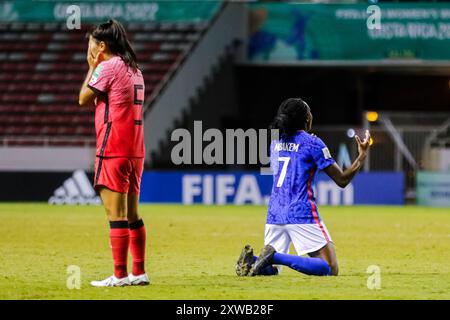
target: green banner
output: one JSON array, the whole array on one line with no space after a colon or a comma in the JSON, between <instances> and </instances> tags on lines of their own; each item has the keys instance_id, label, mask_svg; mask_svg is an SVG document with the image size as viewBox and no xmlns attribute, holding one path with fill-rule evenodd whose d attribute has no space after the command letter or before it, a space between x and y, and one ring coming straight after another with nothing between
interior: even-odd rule
<instances>
[{"instance_id":1,"label":"green banner","mask_svg":"<svg viewBox=\"0 0 450 320\"><path fill-rule=\"evenodd\" d=\"M250 21L250 35L249 58L253 61L275 61L322 60L359 60L406 59L450 60L450 3L422 3L390 4L380 3L376 5L364 4L321 4L317 5L285 3L251 4Z\"/></svg>"},{"instance_id":2,"label":"green banner","mask_svg":"<svg viewBox=\"0 0 450 320\"><path fill-rule=\"evenodd\" d=\"M445 207L450 207L450 172L417 172L417 191L416 195L417 199L417 203L420 205L434 206Z\"/></svg>"},{"instance_id":3,"label":"green banner","mask_svg":"<svg viewBox=\"0 0 450 320\"><path fill-rule=\"evenodd\" d=\"M64 22L75 10L79 10L81 19L81 23L102 21L113 18L123 21L132 22L200 22L209 20L214 14L220 6L220 1L97 1L24 1L6 1L0 2L0 22L10 22L14 21L33 22ZM75 9L70 6L78 6Z\"/></svg>"}]
</instances>

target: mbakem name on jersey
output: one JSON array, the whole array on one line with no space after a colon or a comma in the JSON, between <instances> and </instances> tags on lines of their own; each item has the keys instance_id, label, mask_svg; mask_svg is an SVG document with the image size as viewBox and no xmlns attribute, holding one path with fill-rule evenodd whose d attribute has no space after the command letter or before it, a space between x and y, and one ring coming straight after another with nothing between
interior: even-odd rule
<instances>
[{"instance_id":1,"label":"mbakem name on jersey","mask_svg":"<svg viewBox=\"0 0 450 320\"><path fill-rule=\"evenodd\" d=\"M299 144L293 143L276 143L273 150L274 152L285 151L298 152L299 146Z\"/></svg>"}]
</instances>

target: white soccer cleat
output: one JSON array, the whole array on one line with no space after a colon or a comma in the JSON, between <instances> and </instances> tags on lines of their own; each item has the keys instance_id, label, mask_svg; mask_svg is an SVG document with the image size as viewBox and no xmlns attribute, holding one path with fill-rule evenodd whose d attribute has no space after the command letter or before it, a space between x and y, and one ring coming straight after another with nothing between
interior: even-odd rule
<instances>
[{"instance_id":1,"label":"white soccer cleat","mask_svg":"<svg viewBox=\"0 0 450 320\"><path fill-rule=\"evenodd\" d=\"M113 275L104 280L98 281L93 281L92 280L91 285L95 287L117 287L128 286L130 285L130 281L128 277L120 278L120 279L116 277Z\"/></svg>"},{"instance_id":2,"label":"white soccer cleat","mask_svg":"<svg viewBox=\"0 0 450 320\"><path fill-rule=\"evenodd\" d=\"M146 273L136 276L131 273L130 273L128 278L131 285L149 285L150 283L150 281L148 276Z\"/></svg>"}]
</instances>

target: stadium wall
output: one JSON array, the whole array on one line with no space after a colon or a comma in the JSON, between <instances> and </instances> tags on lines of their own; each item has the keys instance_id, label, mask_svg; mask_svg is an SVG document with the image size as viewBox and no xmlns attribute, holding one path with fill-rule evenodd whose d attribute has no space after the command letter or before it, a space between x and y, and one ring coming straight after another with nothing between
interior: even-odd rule
<instances>
[{"instance_id":1,"label":"stadium wall","mask_svg":"<svg viewBox=\"0 0 450 320\"><path fill-rule=\"evenodd\" d=\"M95 148L89 147L2 147L0 150L0 171L68 171L76 168L86 170L92 170L94 166L95 156Z\"/></svg>"},{"instance_id":2,"label":"stadium wall","mask_svg":"<svg viewBox=\"0 0 450 320\"><path fill-rule=\"evenodd\" d=\"M450 172L439 172L419 171L416 178L417 182L417 203L420 205L442 207L450 207Z\"/></svg>"},{"instance_id":3,"label":"stadium wall","mask_svg":"<svg viewBox=\"0 0 450 320\"><path fill-rule=\"evenodd\" d=\"M205 85L205 80L213 74L215 67L219 65L221 58L227 54L227 49L238 41L245 43L247 37L246 26L246 9L242 4L227 3L213 21L206 33L186 59L177 68L176 74L159 95L152 101L152 106L145 106L145 139L147 154L155 154L160 146L160 142L165 141L169 131L173 129L176 121L180 120L190 105L190 101L198 95L198 91ZM246 46L242 45L240 50L236 52L237 58L244 57L246 51L242 51ZM148 157L146 161L151 162L152 157ZM240 26L231 28L230 26Z\"/></svg>"},{"instance_id":4,"label":"stadium wall","mask_svg":"<svg viewBox=\"0 0 450 320\"><path fill-rule=\"evenodd\" d=\"M448 66L450 42L448 3L384 3L376 8L380 11L378 20L374 15L367 3L355 3L311 4L283 2L272 3L257 2L250 4L251 30L249 45L249 60L255 63L315 65L337 64L346 65L384 65L399 65L403 64L422 65L424 60ZM373 26L376 21L383 24L383 28Z\"/></svg>"},{"instance_id":5,"label":"stadium wall","mask_svg":"<svg viewBox=\"0 0 450 320\"><path fill-rule=\"evenodd\" d=\"M0 2L0 21L9 22L66 22L69 16L79 11L84 23L87 22L92 23L114 18L121 21L134 22L192 22L205 21L211 17L217 10L220 5L220 1L155 1L136 0L130 1L123 0L105 1L88 0L74 2L65 0L50 0L44 1L22 0L20 1L4 1Z\"/></svg>"}]
</instances>

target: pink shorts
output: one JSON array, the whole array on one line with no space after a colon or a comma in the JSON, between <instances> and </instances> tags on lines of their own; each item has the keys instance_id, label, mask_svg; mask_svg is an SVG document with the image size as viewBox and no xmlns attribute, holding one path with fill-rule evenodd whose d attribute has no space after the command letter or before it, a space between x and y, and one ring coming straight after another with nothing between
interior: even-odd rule
<instances>
[{"instance_id":1,"label":"pink shorts","mask_svg":"<svg viewBox=\"0 0 450 320\"><path fill-rule=\"evenodd\" d=\"M144 163L144 158L130 158L116 157L110 158L96 157L94 181L94 187L104 186L113 191L121 193L135 194L139 194L140 190L140 186Z\"/></svg>"}]
</instances>

